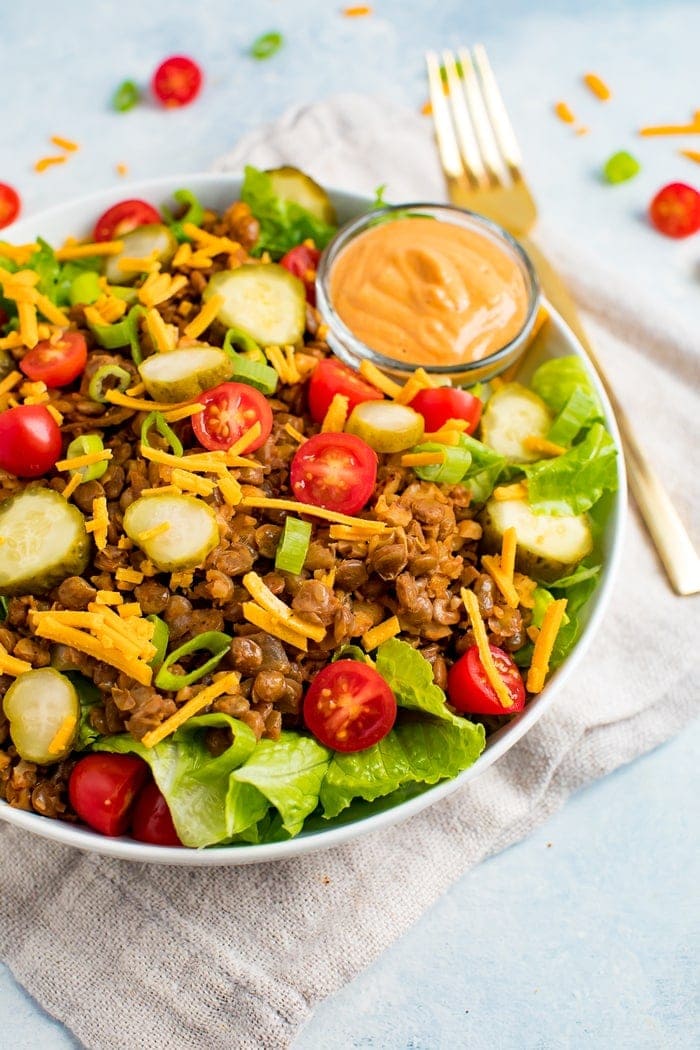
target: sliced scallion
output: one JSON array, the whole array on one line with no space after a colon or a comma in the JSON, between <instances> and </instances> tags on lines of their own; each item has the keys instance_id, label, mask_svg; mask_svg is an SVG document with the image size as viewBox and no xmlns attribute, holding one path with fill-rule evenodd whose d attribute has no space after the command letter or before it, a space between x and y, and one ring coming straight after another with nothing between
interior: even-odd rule
<instances>
[{"instance_id":1,"label":"sliced scallion","mask_svg":"<svg viewBox=\"0 0 700 1050\"><path fill-rule=\"evenodd\" d=\"M231 636L218 631L202 632L172 652L167 656L155 677L155 684L157 688L169 691L176 691L197 681L214 669L228 651L232 640ZM184 657L203 650L210 652L210 657L205 663L189 672L181 674L172 673L169 669L172 665L177 663Z\"/></svg>"},{"instance_id":2,"label":"sliced scallion","mask_svg":"<svg viewBox=\"0 0 700 1050\"><path fill-rule=\"evenodd\" d=\"M120 83L116 89L112 97L112 108L118 112L126 112L135 106L140 101L140 92L136 83L132 80L127 79Z\"/></svg>"},{"instance_id":3,"label":"sliced scallion","mask_svg":"<svg viewBox=\"0 0 700 1050\"><path fill-rule=\"evenodd\" d=\"M282 46L283 42L283 38L282 34L276 31L270 31L259 36L254 40L250 48L250 56L257 60L264 60L273 56Z\"/></svg>"},{"instance_id":4,"label":"sliced scallion","mask_svg":"<svg viewBox=\"0 0 700 1050\"><path fill-rule=\"evenodd\" d=\"M71 282L69 292L69 300L71 307L78 304L89 305L95 302L103 292L99 283L99 274L93 271L84 271L76 276Z\"/></svg>"},{"instance_id":5,"label":"sliced scallion","mask_svg":"<svg viewBox=\"0 0 700 1050\"><path fill-rule=\"evenodd\" d=\"M180 457L183 455L183 445L166 420L162 413L158 411L153 411L144 419L141 429L141 443L147 447L151 447L149 440L149 432L154 425L158 432L168 443L174 455Z\"/></svg>"},{"instance_id":6,"label":"sliced scallion","mask_svg":"<svg viewBox=\"0 0 700 1050\"><path fill-rule=\"evenodd\" d=\"M231 378L251 386L269 396L276 392L279 377L275 369L268 365L247 358L241 355L234 355L232 359L234 371Z\"/></svg>"},{"instance_id":7,"label":"sliced scallion","mask_svg":"<svg viewBox=\"0 0 700 1050\"><path fill-rule=\"evenodd\" d=\"M247 332L240 328L236 327L229 327L226 333L223 344L223 348L228 354L233 356L236 348L249 359L255 361L265 364L266 360L265 356L258 344Z\"/></svg>"},{"instance_id":8,"label":"sliced scallion","mask_svg":"<svg viewBox=\"0 0 700 1050\"><path fill-rule=\"evenodd\" d=\"M412 449L413 453L430 452L442 452L445 460L440 464L417 466L412 468L418 477L422 480L448 485L458 484L466 474L471 464L472 458L471 453L460 445L456 446L448 446L433 442L427 442L419 445Z\"/></svg>"},{"instance_id":9,"label":"sliced scallion","mask_svg":"<svg viewBox=\"0 0 700 1050\"><path fill-rule=\"evenodd\" d=\"M104 448L102 438L95 434L86 434L75 438L68 446L66 456L69 459L80 456L102 452ZM108 460L103 460L96 463L84 466L71 471L81 476L81 484L101 478L106 472L108 465Z\"/></svg>"},{"instance_id":10,"label":"sliced scallion","mask_svg":"<svg viewBox=\"0 0 700 1050\"><path fill-rule=\"evenodd\" d=\"M149 662L150 666L155 669L160 668L166 656L167 649L169 638L169 628L167 623L158 616L154 614L150 614L145 618L154 624L154 632L151 638L151 643L156 649L156 653Z\"/></svg>"},{"instance_id":11,"label":"sliced scallion","mask_svg":"<svg viewBox=\"0 0 700 1050\"><path fill-rule=\"evenodd\" d=\"M132 383L132 376L127 370L116 364L106 364L99 367L91 378L88 389L88 396L94 401L101 403L107 403L106 393L111 390L118 390L123 393Z\"/></svg>"},{"instance_id":12,"label":"sliced scallion","mask_svg":"<svg viewBox=\"0 0 700 1050\"><path fill-rule=\"evenodd\" d=\"M292 517L286 517L282 534L276 551L275 562L276 569L289 572L296 575L301 572L308 552L311 533L311 523Z\"/></svg>"}]
</instances>

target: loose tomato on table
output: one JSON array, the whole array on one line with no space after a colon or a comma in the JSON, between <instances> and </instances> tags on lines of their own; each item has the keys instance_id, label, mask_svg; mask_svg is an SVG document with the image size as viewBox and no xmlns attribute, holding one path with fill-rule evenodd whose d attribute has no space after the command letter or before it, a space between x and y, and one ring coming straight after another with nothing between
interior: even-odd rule
<instances>
[{"instance_id":1,"label":"loose tomato on table","mask_svg":"<svg viewBox=\"0 0 700 1050\"><path fill-rule=\"evenodd\" d=\"M201 394L197 400L204 406L204 411L192 417L193 431L200 444L208 450L227 450L248 430L258 421L262 432L241 452L251 452L261 447L270 435L273 423L272 411L266 397L254 388L246 384L227 381Z\"/></svg>"},{"instance_id":2,"label":"loose tomato on table","mask_svg":"<svg viewBox=\"0 0 700 1050\"><path fill-rule=\"evenodd\" d=\"M177 108L191 103L199 93L202 85L203 75L199 66L190 58L178 55L169 57L160 64L156 70L152 82L152 90L157 99L167 108Z\"/></svg>"},{"instance_id":3,"label":"loose tomato on table","mask_svg":"<svg viewBox=\"0 0 700 1050\"><path fill-rule=\"evenodd\" d=\"M426 432L436 432L451 419L466 420L469 424L465 433L473 434L480 421L483 404L480 399L467 391L459 388L440 387L420 390L410 403L410 407L422 415L425 421Z\"/></svg>"},{"instance_id":4,"label":"loose tomato on table","mask_svg":"<svg viewBox=\"0 0 700 1050\"><path fill-rule=\"evenodd\" d=\"M523 709L525 701L525 688L519 671L511 656L500 648L493 645L489 646L497 669L513 702L511 707L504 707L487 678L477 646L473 645L453 665L448 673L447 693L450 704L463 714L504 715L516 713Z\"/></svg>"},{"instance_id":5,"label":"loose tomato on table","mask_svg":"<svg viewBox=\"0 0 700 1050\"><path fill-rule=\"evenodd\" d=\"M160 212L147 202L139 199L127 199L116 204L105 211L96 222L93 233L94 241L102 242L120 238L140 226L162 222Z\"/></svg>"},{"instance_id":6,"label":"loose tomato on table","mask_svg":"<svg viewBox=\"0 0 700 1050\"><path fill-rule=\"evenodd\" d=\"M0 468L20 478L32 478L41 476L51 469L60 457L62 445L61 432L55 420L43 405L20 405L0 413Z\"/></svg>"},{"instance_id":7,"label":"loose tomato on table","mask_svg":"<svg viewBox=\"0 0 700 1050\"><path fill-rule=\"evenodd\" d=\"M70 803L80 818L93 829L107 836L123 835L129 827L133 803L149 774L148 765L137 756L105 753L95 753L80 759L74 767L69 780L68 790Z\"/></svg>"},{"instance_id":8,"label":"loose tomato on table","mask_svg":"<svg viewBox=\"0 0 700 1050\"><path fill-rule=\"evenodd\" d=\"M666 236L678 239L689 236L700 230L700 192L689 185L677 182L666 185L653 198L649 206L650 220L657 230Z\"/></svg>"},{"instance_id":9,"label":"loose tomato on table","mask_svg":"<svg viewBox=\"0 0 700 1050\"><path fill-rule=\"evenodd\" d=\"M55 338L44 340L27 352L19 364L21 371L31 380L44 382L47 387L57 388L69 385L84 371L87 360L87 346L84 334L76 331L68 331Z\"/></svg>"},{"instance_id":10,"label":"loose tomato on table","mask_svg":"<svg viewBox=\"0 0 700 1050\"><path fill-rule=\"evenodd\" d=\"M279 264L301 280L305 288L307 302L314 306L316 305L315 281L318 264L321 254L320 250L310 245L302 243L289 251L281 258Z\"/></svg>"},{"instance_id":11,"label":"loose tomato on table","mask_svg":"<svg viewBox=\"0 0 700 1050\"><path fill-rule=\"evenodd\" d=\"M162 846L183 846L176 831L167 803L156 783L151 780L140 791L134 804L131 819L131 829L133 837L139 841Z\"/></svg>"},{"instance_id":12,"label":"loose tomato on table","mask_svg":"<svg viewBox=\"0 0 700 1050\"><path fill-rule=\"evenodd\" d=\"M396 699L387 682L372 666L353 660L339 660L323 668L314 678L304 698L303 709L304 722L312 734L325 746L343 752L355 752L371 747L385 737L394 725L397 712Z\"/></svg>"},{"instance_id":13,"label":"loose tomato on table","mask_svg":"<svg viewBox=\"0 0 700 1050\"><path fill-rule=\"evenodd\" d=\"M308 386L308 401L310 414L316 423L322 422L336 393L348 398L348 416L359 403L383 399L382 393L368 383L355 371L336 359L328 357L322 360L314 368Z\"/></svg>"},{"instance_id":14,"label":"loose tomato on table","mask_svg":"<svg viewBox=\"0 0 700 1050\"><path fill-rule=\"evenodd\" d=\"M21 206L21 201L19 195L14 188L9 185L4 183L0 183L0 229L9 225L16 219L19 214Z\"/></svg>"},{"instance_id":15,"label":"loose tomato on table","mask_svg":"<svg viewBox=\"0 0 700 1050\"><path fill-rule=\"evenodd\" d=\"M310 438L299 447L292 461L290 473L290 484L297 500L349 515L355 514L365 506L373 492L377 473L377 455L363 440L353 435L341 433L321 433Z\"/></svg>"}]
</instances>

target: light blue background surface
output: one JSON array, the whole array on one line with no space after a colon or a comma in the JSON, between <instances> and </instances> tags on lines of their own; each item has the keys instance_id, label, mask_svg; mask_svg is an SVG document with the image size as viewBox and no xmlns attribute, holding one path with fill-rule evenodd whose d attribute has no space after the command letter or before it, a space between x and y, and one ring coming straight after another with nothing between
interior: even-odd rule
<instances>
[{"instance_id":1,"label":"light blue background surface","mask_svg":"<svg viewBox=\"0 0 700 1050\"><path fill-rule=\"evenodd\" d=\"M2 11L4 104L0 180L14 184L24 196L25 214L117 181L115 163L128 163L131 178L207 169L242 133L280 114L287 106L346 90L364 91L418 108L426 97L422 50L483 40L488 48L526 155L526 168L549 223L628 273L644 297L670 301L691 319L699 317L700 237L674 244L647 229L644 205L659 186L674 179L700 183L700 169L675 153L679 145L700 148L700 140L639 140L633 132L640 124L685 121L700 104L700 4L638 0L547 3L379 0L370 19L345 20L335 0L212 2L16 3ZM563 811L529 839L466 875L413 929L352 985L321 1006L297 1041L296 1050L339 1047L391 1050L541 1050L585 1047L644 1050L700 1046L697 968L700 935L697 795L700 726L574 797ZM162 57L179 52L198 58L208 75L205 91L196 106L166 113L149 105L122 116L110 112L108 102L115 85L126 76L145 82ZM0 1047L55 1050L76 1045L66 1030L47 1017L0 966ZM644 164L641 176L615 189L602 185L596 172L611 151L630 148ZM83 145L66 165L36 176L32 162L51 151L50 134L70 136ZM273 28L285 33L286 48L266 64L254 63L242 53L256 35ZM592 68L614 87L614 100L602 106L580 84L580 74ZM591 133L579 138L552 116L551 107L563 97Z\"/></svg>"}]
</instances>

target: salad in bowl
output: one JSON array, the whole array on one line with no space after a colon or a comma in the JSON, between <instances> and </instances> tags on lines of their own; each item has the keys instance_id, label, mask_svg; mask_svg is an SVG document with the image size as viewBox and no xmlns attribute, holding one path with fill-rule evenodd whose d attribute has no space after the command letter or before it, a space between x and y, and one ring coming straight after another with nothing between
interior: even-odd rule
<instances>
[{"instance_id":1,"label":"salad in bowl","mask_svg":"<svg viewBox=\"0 0 700 1050\"><path fill-rule=\"evenodd\" d=\"M605 558L605 535L621 473L600 392L577 354L546 357L524 383L504 375L468 389L451 385L418 366L402 384L367 359L353 369L330 352L333 338L316 307L316 269L337 228L336 199L297 169L248 170L226 199L178 189L169 203L129 199L94 214L91 235L0 245L0 813L91 831L108 838L123 836L164 848L230 847L228 854L315 836L371 813L389 810L472 769L489 742L526 716L552 674L575 646ZM392 221L379 202L376 221Z\"/></svg>"}]
</instances>

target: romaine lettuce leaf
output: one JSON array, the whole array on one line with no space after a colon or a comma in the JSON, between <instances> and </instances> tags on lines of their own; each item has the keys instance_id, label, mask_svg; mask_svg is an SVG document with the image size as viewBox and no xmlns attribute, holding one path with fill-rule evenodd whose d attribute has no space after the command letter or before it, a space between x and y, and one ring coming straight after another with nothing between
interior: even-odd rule
<instances>
[{"instance_id":1,"label":"romaine lettuce leaf","mask_svg":"<svg viewBox=\"0 0 700 1050\"><path fill-rule=\"evenodd\" d=\"M587 395L596 407L597 418L602 420L603 416L601 403L581 360L577 356L571 355L563 357L550 359L538 367L533 376L530 385L532 390L540 396L555 413L560 413L576 390Z\"/></svg>"},{"instance_id":2,"label":"romaine lettuce leaf","mask_svg":"<svg viewBox=\"0 0 700 1050\"><path fill-rule=\"evenodd\" d=\"M570 446L581 430L600 420L600 412L597 400L588 392L579 387L576 387L554 420L547 435L548 440L563 446Z\"/></svg>"},{"instance_id":3,"label":"romaine lettuce leaf","mask_svg":"<svg viewBox=\"0 0 700 1050\"><path fill-rule=\"evenodd\" d=\"M440 719L462 725L465 720L455 715L447 708L445 692L434 682L431 665L420 652L408 644L392 637L378 647L376 655L376 668L393 691L399 707L421 712Z\"/></svg>"},{"instance_id":4,"label":"romaine lettuce leaf","mask_svg":"<svg viewBox=\"0 0 700 1050\"><path fill-rule=\"evenodd\" d=\"M528 479L528 501L534 512L558 515L576 515L585 512L598 501L605 492L615 491L617 484L616 456L617 450L612 438L600 423L595 423L580 443L565 453L555 458L521 466Z\"/></svg>"},{"instance_id":5,"label":"romaine lettuce leaf","mask_svg":"<svg viewBox=\"0 0 700 1050\"><path fill-rule=\"evenodd\" d=\"M336 232L336 228L325 223L294 202L284 201L274 194L272 182L268 174L251 166L246 166L241 194L242 200L247 203L260 225L260 234L252 253L257 256L267 250L274 259L278 259L293 247L310 237L321 250Z\"/></svg>"},{"instance_id":6,"label":"romaine lettuce leaf","mask_svg":"<svg viewBox=\"0 0 700 1050\"><path fill-rule=\"evenodd\" d=\"M462 480L462 484L467 484L471 492L472 502L481 504L488 500L506 464L505 458L483 443L469 435L461 434L459 440L460 446L471 454L471 463Z\"/></svg>"}]
</instances>

